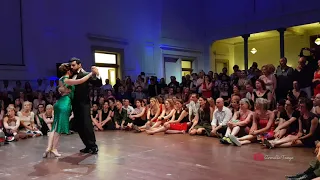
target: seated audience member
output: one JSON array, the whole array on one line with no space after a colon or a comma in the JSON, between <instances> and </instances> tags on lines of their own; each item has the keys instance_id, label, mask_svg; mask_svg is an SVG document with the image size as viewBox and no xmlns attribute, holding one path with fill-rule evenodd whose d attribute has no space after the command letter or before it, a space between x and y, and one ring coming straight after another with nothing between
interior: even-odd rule
<instances>
[{"instance_id":1,"label":"seated audience member","mask_svg":"<svg viewBox=\"0 0 320 180\"><path fill-rule=\"evenodd\" d=\"M253 92L254 92L254 88L252 84L250 83L252 82L247 82L246 85L246 91L245 98L249 99L250 100L251 99L252 100L254 95Z\"/></svg>"},{"instance_id":2,"label":"seated audience member","mask_svg":"<svg viewBox=\"0 0 320 180\"><path fill-rule=\"evenodd\" d=\"M46 112L46 110L44 106L44 104L39 104L37 108L36 117L35 117L38 128L42 133L43 135L47 135L48 131L50 130L48 126L44 120L44 116Z\"/></svg>"},{"instance_id":3,"label":"seated audience member","mask_svg":"<svg viewBox=\"0 0 320 180\"><path fill-rule=\"evenodd\" d=\"M313 104L314 108L313 106L312 112L315 114L319 117L320 117L320 94L317 94L314 99Z\"/></svg>"},{"instance_id":4,"label":"seated audience member","mask_svg":"<svg viewBox=\"0 0 320 180\"><path fill-rule=\"evenodd\" d=\"M198 112L195 117L193 121L193 123L190 129L189 130L189 134L192 135L199 134L197 135L202 135L207 134L205 135L210 136L210 133L212 129L211 126L211 121L214 110L215 109L211 108L207 98L203 97L200 97L199 100L200 107L198 110Z\"/></svg>"},{"instance_id":5,"label":"seated audience member","mask_svg":"<svg viewBox=\"0 0 320 180\"><path fill-rule=\"evenodd\" d=\"M101 110L103 107L105 100L105 98L104 97L100 97L99 100L98 104L97 104L98 106L98 110Z\"/></svg>"},{"instance_id":6,"label":"seated audience member","mask_svg":"<svg viewBox=\"0 0 320 180\"><path fill-rule=\"evenodd\" d=\"M252 121L253 112L249 109L251 109L251 105L248 99L244 98L240 100L240 110L234 113L234 114L231 120L227 124L228 127L226 132L223 138L220 139L220 142L224 144L232 144L232 142L229 137L231 133L231 135L241 137L248 134L249 130L249 128L248 126Z\"/></svg>"},{"instance_id":7,"label":"seated audience member","mask_svg":"<svg viewBox=\"0 0 320 180\"><path fill-rule=\"evenodd\" d=\"M119 100L116 101L116 106L117 108L114 113L114 120L116 129L118 130L123 129L121 130L125 129L125 126L128 122L128 120L130 121L129 124L131 122L128 118L128 115L126 110L124 109L123 108L122 102Z\"/></svg>"},{"instance_id":8,"label":"seated audience member","mask_svg":"<svg viewBox=\"0 0 320 180\"><path fill-rule=\"evenodd\" d=\"M45 103L46 103L43 97L43 96L42 92L38 92L38 94L37 99L34 99L33 102L33 112L36 113L37 113L38 108L39 104L43 104L45 107Z\"/></svg>"},{"instance_id":9,"label":"seated audience member","mask_svg":"<svg viewBox=\"0 0 320 180\"><path fill-rule=\"evenodd\" d=\"M231 102L229 108L231 110L232 114L233 114L238 111L239 111L240 105L239 103L241 99L239 95L234 95L236 94L232 95L231 100Z\"/></svg>"},{"instance_id":10,"label":"seated audience member","mask_svg":"<svg viewBox=\"0 0 320 180\"><path fill-rule=\"evenodd\" d=\"M298 82L297 81L293 81L293 90L291 90L288 92L287 99L295 99L297 100L301 98L307 98L307 96L308 96L306 92L300 89L300 86Z\"/></svg>"},{"instance_id":11,"label":"seated audience member","mask_svg":"<svg viewBox=\"0 0 320 180\"><path fill-rule=\"evenodd\" d=\"M168 93L165 95L165 99L173 99L174 93L174 89L175 88L171 87L168 89Z\"/></svg>"},{"instance_id":12,"label":"seated audience member","mask_svg":"<svg viewBox=\"0 0 320 180\"><path fill-rule=\"evenodd\" d=\"M270 90L266 88L266 85L264 81L260 79L257 79L255 85L256 83L256 88L254 92L253 93L252 99L255 103L256 101L256 99L261 98L268 100L269 105L273 100L273 96Z\"/></svg>"},{"instance_id":13,"label":"seated audience member","mask_svg":"<svg viewBox=\"0 0 320 180\"><path fill-rule=\"evenodd\" d=\"M256 107L255 111L253 115L253 122L250 130L248 135L238 138L231 134L229 137L232 142L239 146L257 141L259 138L264 139L269 139L273 138L274 132L273 133L274 127L274 114L272 111L268 110L269 101L267 99L261 98L257 98L256 101Z\"/></svg>"},{"instance_id":14,"label":"seated audience member","mask_svg":"<svg viewBox=\"0 0 320 180\"><path fill-rule=\"evenodd\" d=\"M22 104L19 98L17 98L16 100L15 98L14 104L15 112L19 112L22 108Z\"/></svg>"},{"instance_id":15,"label":"seated audience member","mask_svg":"<svg viewBox=\"0 0 320 180\"><path fill-rule=\"evenodd\" d=\"M139 99L143 99L147 97L146 96L145 93L142 92L143 88L140 86L138 86L135 91L135 92L132 93L132 97L135 101Z\"/></svg>"},{"instance_id":16,"label":"seated audience member","mask_svg":"<svg viewBox=\"0 0 320 180\"><path fill-rule=\"evenodd\" d=\"M282 99L280 100L279 100L276 106L276 109L273 111L275 115L275 125L277 126L279 124L280 120L280 115L284 113L285 111L285 106L286 100Z\"/></svg>"},{"instance_id":17,"label":"seated audience member","mask_svg":"<svg viewBox=\"0 0 320 180\"><path fill-rule=\"evenodd\" d=\"M34 117L34 113L30 110L32 110L31 107L32 106L30 102L29 101L25 101L24 103L23 101L23 106L22 110L17 113L18 116L20 121L20 128L21 126L20 132L28 134L29 137L33 137L42 135L41 131L39 131L34 122L35 118Z\"/></svg>"},{"instance_id":18,"label":"seated audience member","mask_svg":"<svg viewBox=\"0 0 320 180\"><path fill-rule=\"evenodd\" d=\"M132 113L134 110L134 109L131 105L130 107L130 103L129 99L123 99L123 107L127 112L129 117L130 113L131 115Z\"/></svg>"},{"instance_id":19,"label":"seated audience member","mask_svg":"<svg viewBox=\"0 0 320 180\"><path fill-rule=\"evenodd\" d=\"M95 102L93 102L91 110L91 117L90 115L93 124L94 126L94 130L98 131L98 130L102 131L103 129L100 123L99 122L98 104Z\"/></svg>"},{"instance_id":20,"label":"seated audience member","mask_svg":"<svg viewBox=\"0 0 320 180\"><path fill-rule=\"evenodd\" d=\"M222 98L218 98L216 101L216 108L213 114L213 116L211 124L212 127L211 136L218 137L222 137L226 132L227 128L227 124L230 120L232 117L232 113L230 109L224 106L224 99Z\"/></svg>"},{"instance_id":21,"label":"seated audience member","mask_svg":"<svg viewBox=\"0 0 320 180\"><path fill-rule=\"evenodd\" d=\"M23 133L19 133L19 130L20 122L19 118L15 116L15 109L11 107L8 107L7 110L7 114L4 118L3 121L4 131L7 138L6 138L8 142L10 142L14 140L18 140L20 137L23 138L27 136Z\"/></svg>"},{"instance_id":22,"label":"seated audience member","mask_svg":"<svg viewBox=\"0 0 320 180\"><path fill-rule=\"evenodd\" d=\"M280 113L279 119L279 123L277 127L274 131L275 135L275 140L278 140L282 138L286 135L295 135L298 133L299 127L299 123L298 121L300 114L296 109L296 100L286 100L285 103L285 110Z\"/></svg>"},{"instance_id":23,"label":"seated audience member","mask_svg":"<svg viewBox=\"0 0 320 180\"><path fill-rule=\"evenodd\" d=\"M189 115L189 120L191 123L193 119L194 119L198 112L200 105L198 101L198 95L194 93L190 96L190 100L189 104L186 105L186 109L187 107L189 111L188 113Z\"/></svg>"},{"instance_id":24,"label":"seated audience member","mask_svg":"<svg viewBox=\"0 0 320 180\"><path fill-rule=\"evenodd\" d=\"M146 120L146 109L147 108L143 107L143 101L138 99L136 101L136 107L132 113L129 117L132 121L133 122L128 124L128 125L130 129L133 128L138 132L140 132L139 126L143 126L145 125L147 121Z\"/></svg>"},{"instance_id":25,"label":"seated audience member","mask_svg":"<svg viewBox=\"0 0 320 180\"><path fill-rule=\"evenodd\" d=\"M99 110L99 122L104 130L114 130L115 128L115 124L112 118L114 112L110 109L109 104L110 101L105 101L107 102L104 102L103 108L100 112Z\"/></svg>"},{"instance_id":26,"label":"seated audience member","mask_svg":"<svg viewBox=\"0 0 320 180\"><path fill-rule=\"evenodd\" d=\"M215 100L211 97L212 98L208 98L207 100L210 106L210 107L213 111L214 113L215 107ZM212 118L211 117L211 119L212 119Z\"/></svg>"},{"instance_id":27,"label":"seated audience member","mask_svg":"<svg viewBox=\"0 0 320 180\"><path fill-rule=\"evenodd\" d=\"M49 103L46 107L46 110L44 114L43 115L43 119L48 128L49 132L52 130L52 125L54 118L53 106L50 104Z\"/></svg>"},{"instance_id":28,"label":"seated audience member","mask_svg":"<svg viewBox=\"0 0 320 180\"><path fill-rule=\"evenodd\" d=\"M309 168L305 171L301 173L294 175L285 177L289 180L311 180L311 179L315 180L319 180L320 174L320 153L319 149L320 147L320 143L319 141L316 145L315 153L317 154L317 159L310 162L310 164ZM317 179L314 179L315 178Z\"/></svg>"},{"instance_id":29,"label":"seated audience member","mask_svg":"<svg viewBox=\"0 0 320 180\"><path fill-rule=\"evenodd\" d=\"M175 112L172 117L170 121L166 122L164 125L159 127L160 128L155 128L150 130L146 130L147 133L151 135L156 134L154 133L164 132L168 134L181 134L186 132L191 125L191 124L188 117L188 109L184 108L183 105L183 101L179 99L177 99L175 103Z\"/></svg>"},{"instance_id":30,"label":"seated audience member","mask_svg":"<svg viewBox=\"0 0 320 180\"><path fill-rule=\"evenodd\" d=\"M170 120L173 115L175 110L174 107L174 103L172 99L168 99L165 101L164 108L161 108L161 113L159 117L157 119L155 123L151 128L156 128L168 121Z\"/></svg>"},{"instance_id":31,"label":"seated audience member","mask_svg":"<svg viewBox=\"0 0 320 180\"><path fill-rule=\"evenodd\" d=\"M265 144L268 148L281 147L294 147L298 146L313 147L315 146L315 141L320 139L319 138L319 126L318 128L319 121L318 117L313 113L311 112L313 105L312 101L309 99L302 99L299 103L300 108L299 127L299 131L297 135L289 135L279 140L270 141L264 140Z\"/></svg>"},{"instance_id":32,"label":"seated audience member","mask_svg":"<svg viewBox=\"0 0 320 180\"><path fill-rule=\"evenodd\" d=\"M148 120L145 126L140 127L138 128L142 131L145 131L147 127L152 126L154 125L157 120L159 115L160 115L161 111L160 107L163 107L161 106L160 106L158 100L156 98L152 98L151 97L150 102L147 113L147 120Z\"/></svg>"}]
</instances>

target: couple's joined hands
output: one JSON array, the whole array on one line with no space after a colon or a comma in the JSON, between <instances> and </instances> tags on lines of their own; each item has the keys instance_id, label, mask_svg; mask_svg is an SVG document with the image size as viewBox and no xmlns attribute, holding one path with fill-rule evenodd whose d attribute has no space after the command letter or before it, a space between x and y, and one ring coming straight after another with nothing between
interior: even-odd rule
<instances>
[{"instance_id":1,"label":"couple's joined hands","mask_svg":"<svg viewBox=\"0 0 320 180\"><path fill-rule=\"evenodd\" d=\"M91 69L92 74L95 75L99 75L99 72L97 67L96 66L92 66Z\"/></svg>"}]
</instances>

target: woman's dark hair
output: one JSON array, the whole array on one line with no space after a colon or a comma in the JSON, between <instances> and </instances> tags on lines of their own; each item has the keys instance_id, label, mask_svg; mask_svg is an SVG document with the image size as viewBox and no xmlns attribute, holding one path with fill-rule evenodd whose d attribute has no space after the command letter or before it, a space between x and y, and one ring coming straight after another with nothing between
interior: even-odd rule
<instances>
[{"instance_id":1,"label":"woman's dark hair","mask_svg":"<svg viewBox=\"0 0 320 180\"><path fill-rule=\"evenodd\" d=\"M280 99L278 102L279 105L281 106L285 106L286 100L284 99ZM291 101L290 100L290 102L291 102Z\"/></svg>"},{"instance_id":2,"label":"woman's dark hair","mask_svg":"<svg viewBox=\"0 0 320 180\"><path fill-rule=\"evenodd\" d=\"M299 102L299 104L304 104L305 106L308 111L311 111L313 107L313 101L307 98L301 98Z\"/></svg>"},{"instance_id":3,"label":"woman's dark hair","mask_svg":"<svg viewBox=\"0 0 320 180\"><path fill-rule=\"evenodd\" d=\"M260 83L263 90L266 90L266 85L264 81L260 79L255 80L258 81Z\"/></svg>"},{"instance_id":4,"label":"woman's dark hair","mask_svg":"<svg viewBox=\"0 0 320 180\"><path fill-rule=\"evenodd\" d=\"M201 96L203 97L199 97L201 98L205 101L206 101L205 105L203 109L204 113L209 113L210 115L210 105L207 99L208 98Z\"/></svg>"},{"instance_id":5,"label":"woman's dark hair","mask_svg":"<svg viewBox=\"0 0 320 180\"><path fill-rule=\"evenodd\" d=\"M66 63L64 63L60 65L59 68L59 72L63 75L64 75L70 70L71 70L70 64Z\"/></svg>"}]
</instances>

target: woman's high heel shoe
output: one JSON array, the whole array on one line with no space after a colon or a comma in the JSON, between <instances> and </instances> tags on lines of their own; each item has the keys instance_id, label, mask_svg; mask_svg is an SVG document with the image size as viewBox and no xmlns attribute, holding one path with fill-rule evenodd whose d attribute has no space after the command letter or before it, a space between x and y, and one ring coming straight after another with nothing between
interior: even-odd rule
<instances>
[{"instance_id":1,"label":"woman's high heel shoe","mask_svg":"<svg viewBox=\"0 0 320 180\"><path fill-rule=\"evenodd\" d=\"M52 150L46 150L43 155L43 158L47 158L49 155L51 151Z\"/></svg>"},{"instance_id":2,"label":"woman's high heel shoe","mask_svg":"<svg viewBox=\"0 0 320 180\"><path fill-rule=\"evenodd\" d=\"M54 154L55 157L60 157L61 155L61 153L60 155L56 149L53 150L51 150L51 153Z\"/></svg>"}]
</instances>

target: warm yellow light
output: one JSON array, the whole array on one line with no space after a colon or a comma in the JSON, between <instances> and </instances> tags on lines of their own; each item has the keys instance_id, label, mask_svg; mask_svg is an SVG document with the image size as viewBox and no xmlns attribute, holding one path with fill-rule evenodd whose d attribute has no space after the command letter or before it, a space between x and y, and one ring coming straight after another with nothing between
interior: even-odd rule
<instances>
[{"instance_id":1,"label":"warm yellow light","mask_svg":"<svg viewBox=\"0 0 320 180\"><path fill-rule=\"evenodd\" d=\"M254 54L257 52L257 49L253 48L252 47L251 53Z\"/></svg>"},{"instance_id":2,"label":"warm yellow light","mask_svg":"<svg viewBox=\"0 0 320 180\"><path fill-rule=\"evenodd\" d=\"M315 40L315 44L320 45L320 38L319 37Z\"/></svg>"}]
</instances>

